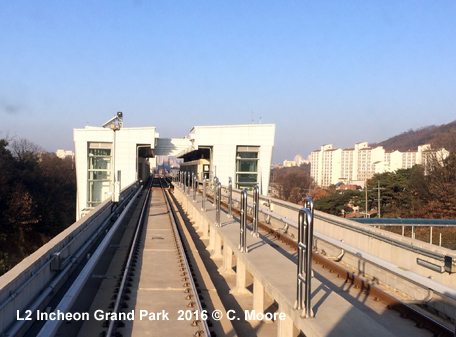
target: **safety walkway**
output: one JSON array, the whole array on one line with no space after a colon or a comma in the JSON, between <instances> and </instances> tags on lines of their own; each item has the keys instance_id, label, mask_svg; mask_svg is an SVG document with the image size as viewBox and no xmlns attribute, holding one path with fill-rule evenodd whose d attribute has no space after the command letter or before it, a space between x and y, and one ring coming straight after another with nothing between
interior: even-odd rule
<instances>
[{"instance_id":1,"label":"safety walkway","mask_svg":"<svg viewBox=\"0 0 456 337\"><path fill-rule=\"evenodd\" d=\"M403 335L403 331L398 331L391 322L386 324L366 313L369 309L355 306L327 286L316 279L312 278L312 307L315 318L300 318L301 310L294 309L296 299L297 267L295 263L269 245L263 239L247 235L247 241L248 253L242 253L238 250L240 233L240 226L238 220L228 217L226 213L222 212L221 217L221 227L215 226L216 218L215 206L211 202L206 202L206 211L201 210L201 195L197 196L195 201L180 189L176 188L175 195L189 215L198 226L203 238L210 237L210 248L215 258L223 256L225 268L231 269L233 260L232 253L236 255L236 261L237 284L235 292L250 292L246 288L244 272L248 271L254 278L253 299L253 308L262 311L266 308L262 306L264 290L279 304L279 312L283 312L288 316L285 320L279 321L278 336L291 336L293 332L293 325L300 330L307 336L389 336ZM235 313L240 317L242 313ZM416 329L412 325L409 329Z\"/></svg>"}]
</instances>

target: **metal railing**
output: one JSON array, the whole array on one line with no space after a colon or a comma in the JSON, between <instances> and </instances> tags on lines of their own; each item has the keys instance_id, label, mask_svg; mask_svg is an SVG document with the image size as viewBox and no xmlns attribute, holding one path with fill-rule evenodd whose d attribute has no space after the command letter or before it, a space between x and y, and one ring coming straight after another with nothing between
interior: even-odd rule
<instances>
[{"instance_id":1,"label":"metal railing","mask_svg":"<svg viewBox=\"0 0 456 337\"><path fill-rule=\"evenodd\" d=\"M246 189L243 189L241 193L241 200L240 221L240 242L239 249L242 253L246 253L248 252L247 248L246 239L246 235L247 213L247 193Z\"/></svg>"},{"instance_id":2,"label":"metal railing","mask_svg":"<svg viewBox=\"0 0 456 337\"><path fill-rule=\"evenodd\" d=\"M315 237L324 242L344 250L345 252L355 256L362 254L364 260L407 280L418 285L423 285L439 293L444 294L452 298L456 299L456 290L413 272L403 270L396 265L351 246L337 239L334 239L321 233L315 232ZM444 261L445 255L438 252L434 252L427 249L405 243L389 237L386 237L372 231L352 225L344 219L339 220L334 217L325 214L321 212L314 215L313 208L311 205L312 225L312 237L314 217L318 220L327 222L331 225L335 225L352 231L355 233L361 233L407 250L411 250L418 254ZM285 224L286 228L296 228L298 231L298 223L287 217L273 212L274 206L280 206L295 211L297 216L300 210L298 206L272 198L267 198L260 195L260 203L265 205L267 209L260 207L259 212L265 216L265 222L268 223L273 219ZM233 188L231 202L234 208L237 202L241 210L244 203L242 199L243 191ZM206 199L207 191L203 186L203 200ZM247 208L254 205L244 204L245 214L247 213ZM225 198L230 198L228 193L221 196ZM245 201L247 201L247 191L245 191ZM241 243L247 242L244 240L243 242L241 231ZM221 188L229 189L229 185ZM452 261L453 269L454 267L454 257ZM240 198L234 196L238 194ZM443 266L439 270L444 270ZM241 244L238 249L241 249Z\"/></svg>"},{"instance_id":3,"label":"metal railing","mask_svg":"<svg viewBox=\"0 0 456 337\"><path fill-rule=\"evenodd\" d=\"M312 267L311 268L312 258L313 230L313 200L310 198L306 198L304 202L305 207L300 209L298 219L298 253L297 276L297 299L295 307L299 310L303 309L301 316L307 318L314 316L311 306L311 289ZM305 295L303 300L303 285Z\"/></svg>"},{"instance_id":4,"label":"metal railing","mask_svg":"<svg viewBox=\"0 0 456 337\"><path fill-rule=\"evenodd\" d=\"M193 185L192 183L193 189L193 202L196 202L196 197L198 186L198 177L193 174Z\"/></svg>"},{"instance_id":5,"label":"metal railing","mask_svg":"<svg viewBox=\"0 0 456 337\"><path fill-rule=\"evenodd\" d=\"M206 205L205 207L206 197L206 187L207 181L205 176L203 179L202 197L202 211L206 211Z\"/></svg>"},{"instance_id":6,"label":"metal railing","mask_svg":"<svg viewBox=\"0 0 456 337\"><path fill-rule=\"evenodd\" d=\"M187 172L187 195L189 195L190 191L191 180L191 176L190 172Z\"/></svg>"},{"instance_id":7,"label":"metal railing","mask_svg":"<svg viewBox=\"0 0 456 337\"><path fill-rule=\"evenodd\" d=\"M216 226L220 227L221 225L221 188L222 190L221 184L219 181L216 185L216 192L217 190L216 197Z\"/></svg>"},{"instance_id":8,"label":"metal railing","mask_svg":"<svg viewBox=\"0 0 456 337\"><path fill-rule=\"evenodd\" d=\"M316 219L327 222L331 224L354 232L359 233L401 248L439 261L444 262L445 254L437 252L392 238L358 226L355 224L350 224L347 220L349 219L340 219L322 212L320 212L314 215ZM286 227L297 228L298 227L297 223L286 216L278 214L276 210L276 206L282 207L299 213L299 207L300 206L269 197L260 196L260 200L268 209L260 208L260 212L266 216L282 222ZM240 198L233 197L235 194L240 195L242 190L233 189L233 194L232 201L240 203ZM228 197L227 195L223 195L223 197Z\"/></svg>"},{"instance_id":9,"label":"metal railing","mask_svg":"<svg viewBox=\"0 0 456 337\"><path fill-rule=\"evenodd\" d=\"M259 238L258 230L258 226L259 206L259 194L260 194L258 185L255 185L253 191L253 213L252 230L251 234L255 237Z\"/></svg>"},{"instance_id":10,"label":"metal railing","mask_svg":"<svg viewBox=\"0 0 456 337\"><path fill-rule=\"evenodd\" d=\"M229 177L228 194L228 217L232 218L232 199L233 201L232 194L232 181L231 177Z\"/></svg>"}]
</instances>

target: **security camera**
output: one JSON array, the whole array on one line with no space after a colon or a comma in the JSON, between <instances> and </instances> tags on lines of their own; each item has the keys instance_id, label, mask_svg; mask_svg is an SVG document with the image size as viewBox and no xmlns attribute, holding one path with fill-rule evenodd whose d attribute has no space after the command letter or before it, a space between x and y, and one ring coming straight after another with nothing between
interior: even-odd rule
<instances>
[{"instance_id":1,"label":"security camera","mask_svg":"<svg viewBox=\"0 0 456 337\"><path fill-rule=\"evenodd\" d=\"M116 116L112 118L105 123L104 123L102 127L105 128L107 128L111 126L109 125L113 123L119 118Z\"/></svg>"},{"instance_id":2,"label":"security camera","mask_svg":"<svg viewBox=\"0 0 456 337\"><path fill-rule=\"evenodd\" d=\"M117 112L117 117L121 119L123 118L123 113L121 112Z\"/></svg>"}]
</instances>

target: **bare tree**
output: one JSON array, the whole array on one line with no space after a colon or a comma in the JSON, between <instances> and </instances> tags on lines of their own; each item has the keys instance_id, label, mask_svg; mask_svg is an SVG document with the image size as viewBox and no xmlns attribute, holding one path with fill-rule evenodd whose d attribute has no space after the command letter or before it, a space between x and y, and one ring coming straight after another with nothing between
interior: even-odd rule
<instances>
[{"instance_id":1,"label":"bare tree","mask_svg":"<svg viewBox=\"0 0 456 337\"><path fill-rule=\"evenodd\" d=\"M23 138L18 139L14 139L11 144L11 152L18 162L23 163L32 160L36 160L39 154L43 150L39 146L28 140Z\"/></svg>"}]
</instances>

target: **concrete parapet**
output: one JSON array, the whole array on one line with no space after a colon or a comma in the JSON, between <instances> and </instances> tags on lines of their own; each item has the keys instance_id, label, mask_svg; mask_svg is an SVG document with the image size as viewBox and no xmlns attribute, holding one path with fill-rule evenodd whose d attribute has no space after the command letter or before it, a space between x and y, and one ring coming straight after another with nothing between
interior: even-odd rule
<instances>
[{"instance_id":1,"label":"concrete parapet","mask_svg":"<svg viewBox=\"0 0 456 337\"><path fill-rule=\"evenodd\" d=\"M0 332L6 332L10 325L17 321L17 310L22 314L26 310L31 309L31 305L46 289L57 275L61 276L60 272L66 272L59 284L54 284L50 292L54 294L63 281L67 278L77 263L85 257L85 252L77 261L74 255L85 245L99 228L102 223L111 215L111 202L107 200L96 207L93 211L70 226L21 262L12 269L0 277ZM124 196L130 191L132 186L128 186L123 192Z\"/></svg>"}]
</instances>

